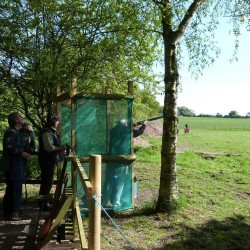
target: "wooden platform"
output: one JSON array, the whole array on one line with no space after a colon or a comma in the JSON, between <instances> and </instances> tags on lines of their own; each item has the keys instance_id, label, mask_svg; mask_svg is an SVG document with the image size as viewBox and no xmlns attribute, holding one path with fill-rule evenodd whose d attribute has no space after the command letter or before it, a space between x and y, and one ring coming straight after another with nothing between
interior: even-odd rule
<instances>
[{"instance_id":1,"label":"wooden platform","mask_svg":"<svg viewBox=\"0 0 250 250\"><path fill-rule=\"evenodd\" d=\"M49 215L49 212L41 212L41 217L39 220L39 211L38 204L33 202L34 203L22 204L22 220L18 221L4 221L1 213L0 220L0 249L8 250L10 249L37 250L36 244L37 232L39 228L43 223L45 218ZM68 250L72 249L76 250L81 249L79 241L73 243L73 233L72 222L69 216L65 222L65 228L66 226L65 235L65 239L60 242L57 241L57 233L53 235L53 239L42 249L63 249Z\"/></svg>"}]
</instances>

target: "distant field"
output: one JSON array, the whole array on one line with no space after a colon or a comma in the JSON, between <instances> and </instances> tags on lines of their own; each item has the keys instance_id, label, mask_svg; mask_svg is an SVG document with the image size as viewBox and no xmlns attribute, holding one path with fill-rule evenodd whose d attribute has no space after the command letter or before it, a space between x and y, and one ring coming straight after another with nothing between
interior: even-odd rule
<instances>
[{"instance_id":1,"label":"distant field","mask_svg":"<svg viewBox=\"0 0 250 250\"><path fill-rule=\"evenodd\" d=\"M188 124L191 130L199 129L200 130L213 130L228 131L232 130L237 131L250 131L250 118L226 118L206 117L179 117L179 127L181 131L182 127L183 129L185 124Z\"/></svg>"},{"instance_id":2,"label":"distant field","mask_svg":"<svg viewBox=\"0 0 250 250\"><path fill-rule=\"evenodd\" d=\"M250 155L250 119L241 119L219 118L187 117L179 117L179 132L177 142L177 148L178 152L190 151L195 152L207 152L216 153L238 155L236 154L245 155ZM160 158L161 138L155 137L148 138L144 136L140 136L151 143L152 147L146 148L147 154L142 156L137 151L137 160L153 162L160 162ZM186 123L188 123L190 127L190 132L188 135L184 134L183 128ZM160 150L155 152L154 149Z\"/></svg>"},{"instance_id":3,"label":"distant field","mask_svg":"<svg viewBox=\"0 0 250 250\"><path fill-rule=\"evenodd\" d=\"M237 155L235 154L246 155L250 155L250 131L241 131L231 130L233 131L206 130L192 129L189 135L185 135L184 132L179 133L177 141L177 148L181 150L181 151L187 149L194 152L205 152L207 151L217 153L230 154Z\"/></svg>"},{"instance_id":4,"label":"distant field","mask_svg":"<svg viewBox=\"0 0 250 250\"><path fill-rule=\"evenodd\" d=\"M233 154L250 155L250 149L249 145L250 141L250 119L236 118L214 118L206 117L208 118L198 117L179 117L179 126L180 130L178 138L177 147L189 147L193 151L203 151L218 152L227 154ZM190 134L185 136L183 130L185 123L188 123L190 127Z\"/></svg>"},{"instance_id":5,"label":"distant field","mask_svg":"<svg viewBox=\"0 0 250 250\"><path fill-rule=\"evenodd\" d=\"M142 134L141 138L149 142L150 146L136 148L136 160L134 164L134 173L138 180L138 195L134 212L136 216L128 217L118 223L123 228L130 228L129 235L131 240L140 250L149 249L190 250L202 250L206 249L213 250L234 250L238 249L249 250L250 242L249 232L250 224L249 208L250 192L250 119L205 118L187 117L180 117L179 124L180 129L177 140L177 155L176 159L180 208L175 214L149 214L147 209L157 201L161 170L167 166L161 167L161 137L148 137ZM189 134L184 134L183 130L185 123L189 124L191 130ZM104 235L108 229L104 228ZM118 245L113 249L119 249ZM115 237L112 230L112 237Z\"/></svg>"}]
</instances>

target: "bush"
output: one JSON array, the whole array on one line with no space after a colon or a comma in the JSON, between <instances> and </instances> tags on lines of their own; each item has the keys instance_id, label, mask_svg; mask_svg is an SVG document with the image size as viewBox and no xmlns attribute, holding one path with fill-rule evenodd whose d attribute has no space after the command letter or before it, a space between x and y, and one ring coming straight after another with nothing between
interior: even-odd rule
<instances>
[{"instance_id":1,"label":"bush","mask_svg":"<svg viewBox=\"0 0 250 250\"><path fill-rule=\"evenodd\" d=\"M37 179L40 178L40 168L38 162L38 157L35 155L31 155L33 156L30 156L27 162L26 169L26 178L33 178Z\"/></svg>"}]
</instances>

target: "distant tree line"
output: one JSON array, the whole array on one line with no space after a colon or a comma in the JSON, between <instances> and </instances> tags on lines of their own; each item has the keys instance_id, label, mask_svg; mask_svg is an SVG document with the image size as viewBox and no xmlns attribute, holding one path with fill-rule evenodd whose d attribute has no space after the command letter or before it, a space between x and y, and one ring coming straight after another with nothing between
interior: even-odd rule
<instances>
[{"instance_id":1,"label":"distant tree line","mask_svg":"<svg viewBox=\"0 0 250 250\"><path fill-rule=\"evenodd\" d=\"M250 112L246 112L248 113L244 116L239 115L239 113L237 111L233 110L228 113L228 115L224 115L224 116L220 113L215 114L217 115L206 114L202 113L198 115L196 115L194 111L184 106L180 106L182 107L178 107L178 114L179 116L192 117L215 117L232 118L250 118Z\"/></svg>"}]
</instances>

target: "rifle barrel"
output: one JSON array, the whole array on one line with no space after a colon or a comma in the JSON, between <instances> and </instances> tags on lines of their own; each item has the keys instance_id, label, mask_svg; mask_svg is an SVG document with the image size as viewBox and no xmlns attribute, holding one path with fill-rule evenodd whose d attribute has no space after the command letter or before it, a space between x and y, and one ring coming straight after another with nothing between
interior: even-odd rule
<instances>
[{"instance_id":1,"label":"rifle barrel","mask_svg":"<svg viewBox=\"0 0 250 250\"><path fill-rule=\"evenodd\" d=\"M148 119L148 121L151 121L163 118L163 114L162 116L159 116Z\"/></svg>"}]
</instances>

